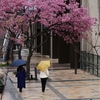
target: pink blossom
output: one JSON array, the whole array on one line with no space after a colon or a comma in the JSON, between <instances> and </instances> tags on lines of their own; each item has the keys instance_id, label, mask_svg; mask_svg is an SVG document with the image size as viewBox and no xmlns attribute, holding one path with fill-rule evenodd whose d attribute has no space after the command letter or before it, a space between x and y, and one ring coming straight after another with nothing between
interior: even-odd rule
<instances>
[{"instance_id":1,"label":"pink blossom","mask_svg":"<svg viewBox=\"0 0 100 100\"><path fill-rule=\"evenodd\" d=\"M85 38L86 31L92 31L92 26L98 23L96 18L91 18L89 14L86 12L88 11L86 8L82 7L79 8L79 3L76 2L76 0L70 0L70 3L68 4L67 5L64 1L66 0L0 0L0 23L4 23L1 25L0 26L0 34L4 35L3 34L8 30L10 30L12 38L11 39L21 44L23 43L23 40L19 39L18 39L17 35L20 34L25 34L29 29L29 23L31 20L31 24L34 24L38 22L42 24L48 28L48 34L51 31L61 37L68 43L70 43L74 41L76 42L81 40L81 38ZM13 34L15 35L12 35Z\"/></svg>"}]
</instances>

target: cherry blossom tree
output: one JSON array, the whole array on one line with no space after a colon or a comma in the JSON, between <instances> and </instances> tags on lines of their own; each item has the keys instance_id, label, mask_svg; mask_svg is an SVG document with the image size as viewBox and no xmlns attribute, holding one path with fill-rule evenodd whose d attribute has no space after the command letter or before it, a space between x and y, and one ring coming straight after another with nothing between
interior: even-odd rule
<instances>
[{"instance_id":1,"label":"cherry blossom tree","mask_svg":"<svg viewBox=\"0 0 100 100\"><path fill-rule=\"evenodd\" d=\"M10 35L10 39L15 42L18 42L19 44L23 44L23 41L24 42L22 38L18 38L19 35L23 35L27 32L29 31L30 37L28 37L28 45L26 42L26 44L29 49L29 54L27 58L27 70L28 76L27 76L29 79L30 67L30 60L32 56L33 52L36 48L35 49L33 45L34 39L35 39L40 35L44 34L48 37L50 36L51 30L52 32L52 33L61 37L68 43L78 42L83 38L87 39L88 38L86 32L87 31L92 31L92 30L91 26L95 25L97 20L95 19L97 18L91 18L87 11L87 9L83 7L79 7L79 3L75 2L75 0L68 0L71 1L67 4L68 3L64 0L1 0L0 3L0 23L3 25L0 25L0 35L4 35L7 31ZM45 26L45 29L41 32L39 34L35 33L33 35L32 29L32 25L36 24L34 23L39 23ZM38 47L41 45L42 45L41 43Z\"/></svg>"},{"instance_id":2,"label":"cherry blossom tree","mask_svg":"<svg viewBox=\"0 0 100 100\"><path fill-rule=\"evenodd\" d=\"M11 58L13 62L13 54L12 56L13 52L13 47L15 43L15 42L19 43L19 44L21 48L21 44L23 44L23 42L21 38L19 40L18 38L23 32L23 36L26 31L28 27L28 25L26 17L21 15L21 11L23 11L23 9L21 8L25 7L23 3L23 0L22 1L18 1L12 0L13 1L9 0L1 0L0 3L0 26L1 24L0 29L0 33L1 33L0 35L10 34L9 35L8 39L10 39L9 48L10 46L10 53L9 53L11 57ZM21 58L20 55L19 58Z\"/></svg>"}]
</instances>

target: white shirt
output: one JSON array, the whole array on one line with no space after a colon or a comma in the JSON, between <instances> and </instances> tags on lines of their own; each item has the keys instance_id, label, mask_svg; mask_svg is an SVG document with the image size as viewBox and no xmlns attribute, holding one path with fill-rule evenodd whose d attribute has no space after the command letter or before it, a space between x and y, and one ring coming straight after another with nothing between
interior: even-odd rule
<instances>
[{"instance_id":1,"label":"white shirt","mask_svg":"<svg viewBox=\"0 0 100 100\"><path fill-rule=\"evenodd\" d=\"M45 71L40 71L40 78L47 78L49 76L49 72L47 68Z\"/></svg>"}]
</instances>

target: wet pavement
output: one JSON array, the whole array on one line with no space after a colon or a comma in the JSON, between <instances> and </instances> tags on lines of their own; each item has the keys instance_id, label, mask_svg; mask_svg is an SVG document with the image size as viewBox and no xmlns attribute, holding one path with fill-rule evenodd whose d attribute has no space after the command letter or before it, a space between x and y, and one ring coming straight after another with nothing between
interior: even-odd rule
<instances>
[{"instance_id":1,"label":"wet pavement","mask_svg":"<svg viewBox=\"0 0 100 100\"><path fill-rule=\"evenodd\" d=\"M37 76L38 80L26 80L26 88L22 90L24 91L21 93L20 93L17 87L17 80L13 72L16 71L16 68L10 70L10 71L8 74L7 86L6 87L4 91L4 94L2 100L100 100L100 78L83 71L79 69L77 70L77 74L74 73L76 72L68 67L71 65L67 64L57 64L57 59L51 59L45 56L39 55L39 53L37 57L36 55L32 58L31 63L31 73L33 77L35 77L35 73L34 68L37 64L40 61L44 59L50 59L51 61L51 66L49 69L50 75L47 83L46 90L44 94L41 91L41 85L39 75L38 73ZM23 55L23 59L25 59L26 55L25 54L25 58ZM5 71L7 70L5 69L4 69Z\"/></svg>"}]
</instances>

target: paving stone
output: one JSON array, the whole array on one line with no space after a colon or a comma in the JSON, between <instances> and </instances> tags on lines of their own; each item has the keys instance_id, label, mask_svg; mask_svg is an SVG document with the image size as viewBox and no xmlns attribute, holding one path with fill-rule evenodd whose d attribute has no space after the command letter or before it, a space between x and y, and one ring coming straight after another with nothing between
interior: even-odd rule
<instances>
[{"instance_id":1,"label":"paving stone","mask_svg":"<svg viewBox=\"0 0 100 100\"><path fill-rule=\"evenodd\" d=\"M92 100L100 100L100 78L83 71L79 69L77 70L77 74L75 74L75 71L71 69L65 67L68 65L69 68L69 64L63 65L54 64L54 65L49 69L50 73L49 79L47 83L46 90L44 94L41 91L41 84L39 76L39 74L37 74L37 76L38 80L29 80L31 81L26 80L26 88L22 90L24 91L21 93L19 93L17 86L17 79L13 73L13 71L16 71L16 69L11 70L8 75L9 78L8 78L6 87L4 92L4 96L3 100L6 100L6 96L8 100L91 100L92 97ZM41 55L40 56L39 53L37 58L35 53L35 55L31 60L31 74L35 77L34 67L33 65L35 61L35 64L39 63L39 61L46 59L46 55L45 57ZM57 63L56 60L54 62L52 58L51 63ZM25 55L24 53L23 51L23 55ZM47 59L51 59L49 58L47 57ZM26 61L26 58L25 59Z\"/></svg>"}]
</instances>

